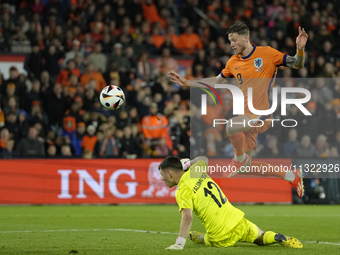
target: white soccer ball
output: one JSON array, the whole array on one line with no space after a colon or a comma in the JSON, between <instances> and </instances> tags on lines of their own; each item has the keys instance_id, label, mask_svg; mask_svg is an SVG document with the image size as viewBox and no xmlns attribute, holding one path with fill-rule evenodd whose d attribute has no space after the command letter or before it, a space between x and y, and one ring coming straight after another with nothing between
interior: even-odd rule
<instances>
[{"instance_id":1,"label":"white soccer ball","mask_svg":"<svg viewBox=\"0 0 340 255\"><path fill-rule=\"evenodd\" d=\"M120 108L124 102L125 100L125 96L123 91L120 87L113 85L108 85L102 90L99 97L100 97L100 101L102 105L106 108L110 110L115 110Z\"/></svg>"}]
</instances>

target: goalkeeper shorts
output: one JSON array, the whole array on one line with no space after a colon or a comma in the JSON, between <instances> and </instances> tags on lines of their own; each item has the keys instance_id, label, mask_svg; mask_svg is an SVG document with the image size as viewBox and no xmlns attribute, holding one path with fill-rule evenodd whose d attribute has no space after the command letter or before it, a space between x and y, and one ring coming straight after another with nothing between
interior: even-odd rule
<instances>
[{"instance_id":1,"label":"goalkeeper shorts","mask_svg":"<svg viewBox=\"0 0 340 255\"><path fill-rule=\"evenodd\" d=\"M217 241L210 239L208 235L205 235L204 240L206 246L219 247L227 247L234 246L236 242L247 242L252 243L257 239L258 235L258 228L255 224L244 218L242 218L242 219L225 237L225 239Z\"/></svg>"}]
</instances>

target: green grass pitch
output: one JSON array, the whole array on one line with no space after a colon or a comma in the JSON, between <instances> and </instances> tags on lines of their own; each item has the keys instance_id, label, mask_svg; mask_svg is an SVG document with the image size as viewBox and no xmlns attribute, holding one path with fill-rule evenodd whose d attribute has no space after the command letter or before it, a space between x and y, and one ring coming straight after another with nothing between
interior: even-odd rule
<instances>
[{"instance_id":1,"label":"green grass pitch","mask_svg":"<svg viewBox=\"0 0 340 255\"><path fill-rule=\"evenodd\" d=\"M0 254L88 254L92 255L123 254L171 254L175 253L196 255L201 254L294 254L340 254L340 206L305 206L279 205L273 206L263 205L235 206L246 212L246 218L265 230L271 230L295 237L303 242L304 249L292 249L274 245L263 247L245 243L237 243L236 247L224 248L213 248L193 243L188 239L183 251L164 251L166 247L172 245L177 237L181 216L176 205L143 205L123 206L8 206L0 207ZM195 216L192 229L204 232L204 228ZM140 232L134 230L145 230Z\"/></svg>"}]
</instances>

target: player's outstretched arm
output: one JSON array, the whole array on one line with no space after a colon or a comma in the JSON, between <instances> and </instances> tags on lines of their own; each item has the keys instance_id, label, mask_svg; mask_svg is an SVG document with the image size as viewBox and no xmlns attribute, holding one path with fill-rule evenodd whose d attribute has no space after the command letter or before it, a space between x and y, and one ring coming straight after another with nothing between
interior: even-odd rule
<instances>
[{"instance_id":1,"label":"player's outstretched arm","mask_svg":"<svg viewBox=\"0 0 340 255\"><path fill-rule=\"evenodd\" d=\"M286 63L287 66L296 69L301 69L304 65L305 59L304 54L304 50L306 43L308 39L308 35L305 31L303 27L302 30L300 25L299 28L299 34L297 38L296 37L297 53L296 52L295 56L287 56Z\"/></svg>"},{"instance_id":2,"label":"player's outstretched arm","mask_svg":"<svg viewBox=\"0 0 340 255\"><path fill-rule=\"evenodd\" d=\"M169 79L173 82L184 88L198 88L198 87L202 88L206 88L207 87L202 84L198 83L194 81L190 81L186 79L182 76L175 72L171 71L169 73ZM223 78L220 74L218 76L210 78L200 79L199 82L207 84L213 87L215 87L215 84L223 84L228 82L228 80Z\"/></svg>"},{"instance_id":3,"label":"player's outstretched arm","mask_svg":"<svg viewBox=\"0 0 340 255\"><path fill-rule=\"evenodd\" d=\"M185 208L181 210L182 218L180 228L179 236L176 240L176 242L175 244L168 247L165 249L174 250L180 250L184 248L186 241L186 239L189 234L191 227L193 218L192 215L192 210L188 208Z\"/></svg>"},{"instance_id":4,"label":"player's outstretched arm","mask_svg":"<svg viewBox=\"0 0 340 255\"><path fill-rule=\"evenodd\" d=\"M171 81L175 83L184 88L189 88L190 86L190 81L184 78L184 77L173 71L171 71L168 73L169 75L170 82Z\"/></svg>"}]
</instances>

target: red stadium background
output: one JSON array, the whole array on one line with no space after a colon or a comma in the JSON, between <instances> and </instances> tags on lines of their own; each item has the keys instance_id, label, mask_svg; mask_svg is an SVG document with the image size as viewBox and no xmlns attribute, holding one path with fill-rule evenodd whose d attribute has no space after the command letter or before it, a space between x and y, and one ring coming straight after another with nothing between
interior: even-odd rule
<instances>
[{"instance_id":1,"label":"red stadium background","mask_svg":"<svg viewBox=\"0 0 340 255\"><path fill-rule=\"evenodd\" d=\"M94 204L155 203L168 204L175 203L174 192L176 188L168 189L160 179L158 167L161 160L153 159L138 159L134 160L120 159L95 159L91 160L77 159L46 159L28 160L20 159L18 160L2 160L0 171L0 204ZM284 180L272 178L248 178L242 177L229 179L215 179L230 201L234 203L292 203L292 191L290 185ZM291 163L291 159L280 159L280 164L287 165ZM269 163L277 163L277 159L262 159ZM213 159L209 163L214 164Z\"/></svg>"}]
</instances>

